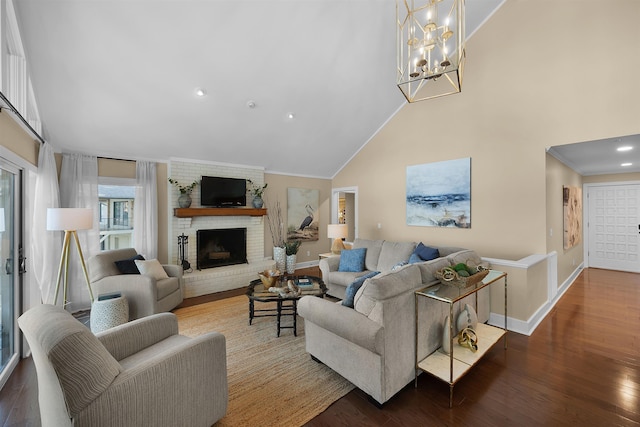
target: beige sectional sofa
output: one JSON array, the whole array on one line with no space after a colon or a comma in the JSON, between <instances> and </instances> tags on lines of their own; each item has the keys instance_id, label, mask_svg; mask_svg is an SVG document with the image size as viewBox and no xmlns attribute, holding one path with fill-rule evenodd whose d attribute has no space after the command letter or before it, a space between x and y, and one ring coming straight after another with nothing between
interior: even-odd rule
<instances>
[{"instance_id":1,"label":"beige sectional sofa","mask_svg":"<svg viewBox=\"0 0 640 427\"><path fill-rule=\"evenodd\" d=\"M344 298L346 289L355 279L368 273L374 271L384 272L389 270L399 263L403 262L407 262L417 246L416 242L397 242L382 240L355 239L352 249L366 248L365 264L366 270L359 272L346 272L338 271L341 257L337 256L322 259L319 264L323 280L327 288L327 293L330 295L340 299ZM443 247L433 246L439 250L441 258L464 249L463 248L453 247Z\"/></svg>"},{"instance_id":2,"label":"beige sectional sofa","mask_svg":"<svg viewBox=\"0 0 640 427\"><path fill-rule=\"evenodd\" d=\"M435 271L449 265L470 261L481 263L480 257L473 250L460 250L449 253L443 247L442 257L429 261L405 265L394 270L383 271L376 276L366 279L356 294L353 309L339 303L312 297L303 297L298 303L298 312L305 320L306 349L313 357L331 368L365 392L380 405L384 403L414 379L415 369L415 291L423 287L439 283L434 275ZM444 321L449 312L447 304L421 297L419 304L421 326L418 344L419 358L425 357L441 346ZM478 317L480 322L486 322L489 316L490 304L488 287L478 293ZM472 295L458 303L453 312L457 315L466 302L474 306L476 296ZM329 285L333 284L334 294L341 282L331 281L336 276L330 275L327 279ZM389 261L384 251L385 242L381 242L378 263L385 254L384 262ZM388 247L405 247L402 245L394 244ZM375 248L370 261L375 258ZM332 266L332 258L326 263Z\"/></svg>"}]
</instances>

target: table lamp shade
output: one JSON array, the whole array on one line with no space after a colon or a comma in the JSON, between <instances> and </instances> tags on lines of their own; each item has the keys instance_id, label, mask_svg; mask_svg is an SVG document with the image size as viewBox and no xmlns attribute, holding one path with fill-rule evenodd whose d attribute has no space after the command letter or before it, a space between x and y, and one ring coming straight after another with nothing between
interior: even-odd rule
<instances>
[{"instance_id":1,"label":"table lamp shade","mask_svg":"<svg viewBox=\"0 0 640 427\"><path fill-rule=\"evenodd\" d=\"M341 239L349 237L348 236L348 229L346 224L328 224L328 230L327 228L328 237L331 238L337 238Z\"/></svg>"},{"instance_id":2,"label":"table lamp shade","mask_svg":"<svg viewBox=\"0 0 640 427\"><path fill-rule=\"evenodd\" d=\"M334 240L332 244L331 251L334 254L340 254L342 249L344 249L344 245L341 240L348 237L348 229L346 224L328 224L327 233L329 238L333 238Z\"/></svg>"},{"instance_id":3,"label":"table lamp shade","mask_svg":"<svg viewBox=\"0 0 640 427\"><path fill-rule=\"evenodd\" d=\"M52 231L65 230L85 230L93 228L93 209L87 208L47 208L47 230Z\"/></svg>"}]
</instances>

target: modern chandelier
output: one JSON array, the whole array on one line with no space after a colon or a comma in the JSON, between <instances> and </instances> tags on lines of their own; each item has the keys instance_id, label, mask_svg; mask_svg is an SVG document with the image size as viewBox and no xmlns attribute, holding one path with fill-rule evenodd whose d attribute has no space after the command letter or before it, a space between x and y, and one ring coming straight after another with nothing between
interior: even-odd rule
<instances>
[{"instance_id":1,"label":"modern chandelier","mask_svg":"<svg viewBox=\"0 0 640 427\"><path fill-rule=\"evenodd\" d=\"M396 0L397 28L397 85L410 103L460 92L465 58L465 41L464 0Z\"/></svg>"}]
</instances>

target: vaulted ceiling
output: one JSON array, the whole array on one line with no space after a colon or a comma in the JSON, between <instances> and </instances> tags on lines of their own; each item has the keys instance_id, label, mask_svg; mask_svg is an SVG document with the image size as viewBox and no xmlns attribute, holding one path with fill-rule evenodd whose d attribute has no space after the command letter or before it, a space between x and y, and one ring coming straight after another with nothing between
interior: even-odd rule
<instances>
[{"instance_id":1,"label":"vaulted ceiling","mask_svg":"<svg viewBox=\"0 0 640 427\"><path fill-rule=\"evenodd\" d=\"M331 178L406 102L395 84L395 0L21 0L14 3L46 140L62 151L82 152L107 157L158 160L183 158L261 167L270 172ZM466 0L468 37L502 4L503 0ZM198 98L195 89L202 88L207 96Z\"/></svg>"}]
</instances>

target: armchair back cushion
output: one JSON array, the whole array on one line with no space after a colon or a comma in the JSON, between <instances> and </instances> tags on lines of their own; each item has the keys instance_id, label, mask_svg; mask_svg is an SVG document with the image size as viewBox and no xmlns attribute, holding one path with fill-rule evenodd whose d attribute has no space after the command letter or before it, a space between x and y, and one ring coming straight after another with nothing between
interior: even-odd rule
<instances>
[{"instance_id":1,"label":"armchair back cushion","mask_svg":"<svg viewBox=\"0 0 640 427\"><path fill-rule=\"evenodd\" d=\"M105 277L122 274L115 264L118 261L134 258L138 254L134 248L125 248L121 249L101 252L90 258L88 262L88 266L90 282L92 283L102 279Z\"/></svg>"},{"instance_id":2,"label":"armchair back cushion","mask_svg":"<svg viewBox=\"0 0 640 427\"><path fill-rule=\"evenodd\" d=\"M73 418L104 392L122 371L120 364L116 361L98 339L90 330L75 319L60 307L49 305L40 305L28 311L19 318L18 322L29 343L38 372L43 371L48 373L44 384L39 381L39 388L44 388L39 394L50 396L45 390L60 388L69 414ZM43 414L51 412L53 418L67 410L63 407L57 407L61 402L41 401L40 406L44 405Z\"/></svg>"}]
</instances>

